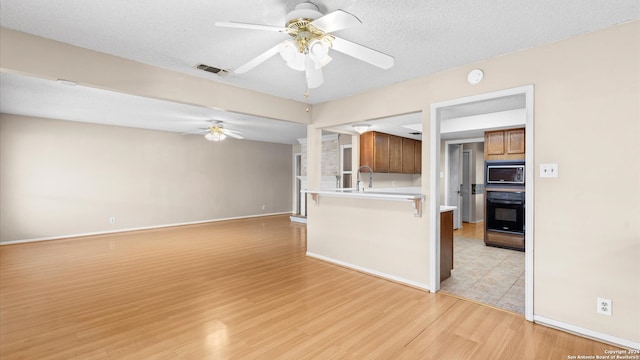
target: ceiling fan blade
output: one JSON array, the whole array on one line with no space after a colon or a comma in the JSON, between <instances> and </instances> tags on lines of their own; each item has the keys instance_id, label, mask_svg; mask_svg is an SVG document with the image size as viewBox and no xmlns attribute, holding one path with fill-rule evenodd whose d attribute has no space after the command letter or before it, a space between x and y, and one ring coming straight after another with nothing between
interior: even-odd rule
<instances>
[{"instance_id":1,"label":"ceiling fan blade","mask_svg":"<svg viewBox=\"0 0 640 360\"><path fill-rule=\"evenodd\" d=\"M381 68L386 69L393 67L395 61L393 57L383 53L355 43L350 41L335 37L332 43L332 48L335 50L343 53Z\"/></svg>"},{"instance_id":2,"label":"ceiling fan blade","mask_svg":"<svg viewBox=\"0 0 640 360\"><path fill-rule=\"evenodd\" d=\"M236 22L220 21L215 22L215 26L232 28L236 28L256 30L264 30L278 32L287 32L287 28L267 25L255 24Z\"/></svg>"},{"instance_id":3,"label":"ceiling fan blade","mask_svg":"<svg viewBox=\"0 0 640 360\"><path fill-rule=\"evenodd\" d=\"M336 10L310 22L314 27L326 33L329 33L362 24L362 22L354 15L342 10Z\"/></svg>"},{"instance_id":4,"label":"ceiling fan blade","mask_svg":"<svg viewBox=\"0 0 640 360\"><path fill-rule=\"evenodd\" d=\"M228 136L238 139L244 139L244 137L235 132L236 131L230 130L222 129L222 133Z\"/></svg>"},{"instance_id":5,"label":"ceiling fan blade","mask_svg":"<svg viewBox=\"0 0 640 360\"><path fill-rule=\"evenodd\" d=\"M265 61L279 52L280 44L279 43L253 59L236 69L234 72L238 74L242 74L247 72Z\"/></svg>"}]
</instances>

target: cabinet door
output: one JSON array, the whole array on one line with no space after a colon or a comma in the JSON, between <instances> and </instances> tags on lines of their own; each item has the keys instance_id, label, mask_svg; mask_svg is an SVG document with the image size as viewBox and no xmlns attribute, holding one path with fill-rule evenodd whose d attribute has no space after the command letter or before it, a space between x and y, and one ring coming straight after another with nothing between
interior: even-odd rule
<instances>
[{"instance_id":1,"label":"cabinet door","mask_svg":"<svg viewBox=\"0 0 640 360\"><path fill-rule=\"evenodd\" d=\"M525 154L525 129L514 129L505 131L507 141L506 150L507 154Z\"/></svg>"},{"instance_id":2,"label":"cabinet door","mask_svg":"<svg viewBox=\"0 0 640 360\"><path fill-rule=\"evenodd\" d=\"M447 211L440 214L440 256L440 282L451 276L451 271L453 268L454 260L453 241L454 243L453 226L453 211Z\"/></svg>"},{"instance_id":3,"label":"cabinet door","mask_svg":"<svg viewBox=\"0 0 640 360\"><path fill-rule=\"evenodd\" d=\"M422 174L421 168L422 148L422 142L420 141L416 141L414 145L414 173L418 174Z\"/></svg>"},{"instance_id":4,"label":"cabinet door","mask_svg":"<svg viewBox=\"0 0 640 360\"><path fill-rule=\"evenodd\" d=\"M381 133L373 133L374 144L373 145L374 152L373 161L373 166L372 168L374 172L383 172L381 173L389 172L390 161L389 152L390 150L389 135Z\"/></svg>"},{"instance_id":5,"label":"cabinet door","mask_svg":"<svg viewBox=\"0 0 640 360\"><path fill-rule=\"evenodd\" d=\"M500 130L498 131L491 131L485 132L485 156L497 155L501 155L505 154L505 150L504 131Z\"/></svg>"},{"instance_id":6,"label":"cabinet door","mask_svg":"<svg viewBox=\"0 0 640 360\"><path fill-rule=\"evenodd\" d=\"M402 173L414 174L415 170L415 161L414 159L415 155L415 140L407 138L402 138Z\"/></svg>"},{"instance_id":7,"label":"cabinet door","mask_svg":"<svg viewBox=\"0 0 640 360\"><path fill-rule=\"evenodd\" d=\"M389 135L389 172L394 173L402 173L402 138L394 135Z\"/></svg>"},{"instance_id":8,"label":"cabinet door","mask_svg":"<svg viewBox=\"0 0 640 360\"><path fill-rule=\"evenodd\" d=\"M374 169L374 143L373 132L366 132L360 135L360 166L368 166ZM358 169L353 169L356 171Z\"/></svg>"}]
</instances>

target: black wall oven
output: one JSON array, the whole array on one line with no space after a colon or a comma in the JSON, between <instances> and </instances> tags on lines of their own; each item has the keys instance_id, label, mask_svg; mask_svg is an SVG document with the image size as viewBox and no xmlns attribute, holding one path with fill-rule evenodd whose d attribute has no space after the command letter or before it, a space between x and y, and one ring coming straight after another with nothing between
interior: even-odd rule
<instances>
[{"instance_id":1,"label":"black wall oven","mask_svg":"<svg viewBox=\"0 0 640 360\"><path fill-rule=\"evenodd\" d=\"M524 234L525 228L525 191L487 191L486 200L486 227L487 231L493 231L516 234Z\"/></svg>"},{"instance_id":2,"label":"black wall oven","mask_svg":"<svg viewBox=\"0 0 640 360\"><path fill-rule=\"evenodd\" d=\"M502 247L524 251L525 233L525 162L521 160L494 160L485 162L485 233L484 240L486 245Z\"/></svg>"}]
</instances>

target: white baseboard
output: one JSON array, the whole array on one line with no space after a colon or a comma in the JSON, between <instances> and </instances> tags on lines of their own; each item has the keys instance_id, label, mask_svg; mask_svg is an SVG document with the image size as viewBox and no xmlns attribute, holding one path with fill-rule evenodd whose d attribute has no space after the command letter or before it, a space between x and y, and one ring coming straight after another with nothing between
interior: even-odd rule
<instances>
[{"instance_id":1,"label":"white baseboard","mask_svg":"<svg viewBox=\"0 0 640 360\"><path fill-rule=\"evenodd\" d=\"M430 291L428 285L399 277L356 265L320 255L311 252L307 252L306 255L310 257L331 263L348 268L372 275L378 277L414 287L423 290Z\"/></svg>"},{"instance_id":2,"label":"white baseboard","mask_svg":"<svg viewBox=\"0 0 640 360\"><path fill-rule=\"evenodd\" d=\"M156 225L143 227L129 228L113 230L64 235L48 237L26 239L5 241L0 242L0 245L7 245L25 243L43 241L55 240L79 237L110 234L134 231L146 230L180 226L191 225L232 220L244 219L261 217L279 215L287 215L293 212L281 212L279 213L274 213L233 217L198 221L168 224Z\"/></svg>"},{"instance_id":3,"label":"white baseboard","mask_svg":"<svg viewBox=\"0 0 640 360\"><path fill-rule=\"evenodd\" d=\"M640 350L640 343L606 334L562 322L536 315L534 315L534 322L547 326L595 340L629 349Z\"/></svg>"},{"instance_id":4,"label":"white baseboard","mask_svg":"<svg viewBox=\"0 0 640 360\"><path fill-rule=\"evenodd\" d=\"M291 215L293 216L290 216L290 221L293 222L306 224L307 222L307 218L305 217L300 217L295 215Z\"/></svg>"}]
</instances>

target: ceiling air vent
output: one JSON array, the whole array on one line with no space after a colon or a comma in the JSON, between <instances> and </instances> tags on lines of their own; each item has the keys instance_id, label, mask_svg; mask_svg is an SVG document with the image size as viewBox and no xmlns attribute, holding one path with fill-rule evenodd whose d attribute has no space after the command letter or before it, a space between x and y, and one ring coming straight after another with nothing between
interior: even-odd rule
<instances>
[{"instance_id":1,"label":"ceiling air vent","mask_svg":"<svg viewBox=\"0 0 640 360\"><path fill-rule=\"evenodd\" d=\"M218 68L204 64L199 64L195 66L195 68L212 73L220 76L225 75L229 72L228 71L223 69Z\"/></svg>"}]
</instances>

